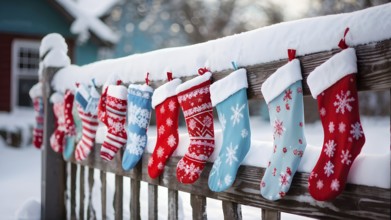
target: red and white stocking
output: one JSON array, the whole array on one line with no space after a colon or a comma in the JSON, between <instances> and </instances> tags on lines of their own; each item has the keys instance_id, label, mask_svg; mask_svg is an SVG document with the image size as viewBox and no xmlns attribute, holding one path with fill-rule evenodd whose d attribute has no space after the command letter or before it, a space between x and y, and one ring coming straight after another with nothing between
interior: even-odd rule
<instances>
[{"instance_id":1,"label":"red and white stocking","mask_svg":"<svg viewBox=\"0 0 391 220\"><path fill-rule=\"evenodd\" d=\"M198 179L205 166L207 160L214 150L214 127L212 105L210 95L210 83L211 73L201 69L199 72L201 75L178 86L177 93L179 103L183 111L187 126L190 139L190 145L186 154L177 164L177 178L179 182L188 184L193 183Z\"/></svg>"},{"instance_id":2,"label":"red and white stocking","mask_svg":"<svg viewBox=\"0 0 391 220\"><path fill-rule=\"evenodd\" d=\"M151 178L156 178L163 172L166 161L170 158L172 154L178 146L178 125L179 109L179 105L176 94L176 89L181 82L181 79L175 79L170 81L156 89L153 95L152 100L152 108L154 108L156 112L157 128L157 142L148 163L148 173Z\"/></svg>"},{"instance_id":3,"label":"red and white stocking","mask_svg":"<svg viewBox=\"0 0 391 220\"><path fill-rule=\"evenodd\" d=\"M66 128L64 114L64 99L62 94L58 93L54 93L51 97L50 100L53 104L53 109L56 122L57 126L53 134L51 135L50 140L50 144L52 148L55 152L62 152L64 147L65 141L64 136L65 138L65 132Z\"/></svg>"},{"instance_id":4,"label":"red and white stocking","mask_svg":"<svg viewBox=\"0 0 391 220\"><path fill-rule=\"evenodd\" d=\"M76 129L72 112L73 108L74 96L73 92L71 90L67 90L64 97L64 115L65 119L66 135L69 136L75 136L76 134Z\"/></svg>"},{"instance_id":5,"label":"red and white stocking","mask_svg":"<svg viewBox=\"0 0 391 220\"><path fill-rule=\"evenodd\" d=\"M319 111L324 131L324 141L321 154L309 178L309 191L313 198L321 201L333 199L341 193L345 186L348 174L353 162L360 152L365 141L365 137L362 129L359 114L356 77L357 69L355 49L351 48L343 50L315 69L309 76L307 81L313 97L317 99Z\"/></svg>"},{"instance_id":6,"label":"red and white stocking","mask_svg":"<svg viewBox=\"0 0 391 220\"><path fill-rule=\"evenodd\" d=\"M44 110L42 94L42 84L39 82L32 87L29 92L30 98L32 99L33 103L35 119L35 123L33 131L33 145L37 148L41 148L43 141L43 132L44 114Z\"/></svg>"},{"instance_id":7,"label":"red and white stocking","mask_svg":"<svg viewBox=\"0 0 391 220\"><path fill-rule=\"evenodd\" d=\"M127 140L127 136L125 128L126 119L127 101L127 90L125 86L119 85L111 85L108 86L106 102L106 113L108 130L101 149L101 157L105 160L109 161L113 159L114 155L118 152L118 150L124 146Z\"/></svg>"}]
</instances>

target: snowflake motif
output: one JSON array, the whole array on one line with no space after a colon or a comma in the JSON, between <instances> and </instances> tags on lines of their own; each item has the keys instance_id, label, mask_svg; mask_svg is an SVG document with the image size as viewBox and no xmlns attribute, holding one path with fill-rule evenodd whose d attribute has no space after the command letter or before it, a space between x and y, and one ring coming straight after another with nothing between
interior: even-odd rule
<instances>
[{"instance_id":1,"label":"snowflake motif","mask_svg":"<svg viewBox=\"0 0 391 220\"><path fill-rule=\"evenodd\" d=\"M158 166L156 167L160 170L163 170L164 166L163 166L162 162L159 162Z\"/></svg>"},{"instance_id":2,"label":"snowflake motif","mask_svg":"<svg viewBox=\"0 0 391 220\"><path fill-rule=\"evenodd\" d=\"M333 133L335 129L335 126L333 122L331 121L329 124L328 128L330 133Z\"/></svg>"},{"instance_id":3,"label":"snowflake motif","mask_svg":"<svg viewBox=\"0 0 391 220\"><path fill-rule=\"evenodd\" d=\"M132 104L134 103L129 103L128 108L128 124L137 124L138 126L146 129L148 127L149 123L150 115L150 111L147 109L140 108L139 106Z\"/></svg>"},{"instance_id":4,"label":"snowflake motif","mask_svg":"<svg viewBox=\"0 0 391 220\"><path fill-rule=\"evenodd\" d=\"M231 184L232 182L232 176L228 174L227 174L224 179L224 181L227 186Z\"/></svg>"},{"instance_id":5,"label":"snowflake motif","mask_svg":"<svg viewBox=\"0 0 391 220\"><path fill-rule=\"evenodd\" d=\"M220 115L219 113L219 117L222 129L224 132L226 125L226 121L225 116L222 112Z\"/></svg>"},{"instance_id":6,"label":"snowflake motif","mask_svg":"<svg viewBox=\"0 0 391 220\"><path fill-rule=\"evenodd\" d=\"M239 107L239 103L238 105L237 103L235 109L232 105L231 110L233 113L230 119L231 119L232 122L234 127L237 123L241 122L240 121L242 117L243 119L243 114L240 112L244 109L245 105L244 103L243 105Z\"/></svg>"},{"instance_id":7,"label":"snowflake motif","mask_svg":"<svg viewBox=\"0 0 391 220\"><path fill-rule=\"evenodd\" d=\"M242 129L241 133L241 137L244 138L246 138L248 135L248 130L244 128L245 129Z\"/></svg>"},{"instance_id":8,"label":"snowflake motif","mask_svg":"<svg viewBox=\"0 0 391 220\"><path fill-rule=\"evenodd\" d=\"M159 128L158 132L159 134L159 136L164 134L165 132L165 128L162 124Z\"/></svg>"},{"instance_id":9,"label":"snowflake motif","mask_svg":"<svg viewBox=\"0 0 391 220\"><path fill-rule=\"evenodd\" d=\"M349 165L352 161L350 159L352 156L349 151L350 150L342 150L341 159L341 163L344 164Z\"/></svg>"},{"instance_id":10,"label":"snowflake motif","mask_svg":"<svg viewBox=\"0 0 391 220\"><path fill-rule=\"evenodd\" d=\"M163 105L160 109L160 113L163 114L165 113L165 109Z\"/></svg>"},{"instance_id":11,"label":"snowflake motif","mask_svg":"<svg viewBox=\"0 0 391 220\"><path fill-rule=\"evenodd\" d=\"M325 116L326 114L326 110L323 106L320 110L320 114L321 116Z\"/></svg>"},{"instance_id":12,"label":"snowflake motif","mask_svg":"<svg viewBox=\"0 0 391 220\"><path fill-rule=\"evenodd\" d=\"M283 122L277 119L276 121L275 119L274 126L274 136L278 135L278 137L280 137L285 129L283 126Z\"/></svg>"},{"instance_id":13,"label":"snowflake motif","mask_svg":"<svg viewBox=\"0 0 391 220\"><path fill-rule=\"evenodd\" d=\"M173 120L170 118L169 117L166 121L166 125L170 127L173 125Z\"/></svg>"},{"instance_id":14,"label":"snowflake motif","mask_svg":"<svg viewBox=\"0 0 391 220\"><path fill-rule=\"evenodd\" d=\"M189 179L192 180L193 180L193 177L200 172L199 168L197 167L196 167L192 162L190 166L188 165L186 165L185 172L188 176L189 174Z\"/></svg>"},{"instance_id":15,"label":"snowflake motif","mask_svg":"<svg viewBox=\"0 0 391 220\"><path fill-rule=\"evenodd\" d=\"M281 107L279 106L276 107L276 112L279 113L281 109Z\"/></svg>"},{"instance_id":16,"label":"snowflake motif","mask_svg":"<svg viewBox=\"0 0 391 220\"><path fill-rule=\"evenodd\" d=\"M350 134L354 135L353 136L353 138L355 138L357 140L363 136L363 132L361 126L362 125L358 122L355 122L357 123L351 125L352 131L351 129Z\"/></svg>"},{"instance_id":17,"label":"snowflake motif","mask_svg":"<svg viewBox=\"0 0 391 220\"><path fill-rule=\"evenodd\" d=\"M327 156L331 157L335 156L334 155L335 148L337 144L333 141L335 140L329 140L325 145L325 147L324 152L325 152Z\"/></svg>"},{"instance_id":18,"label":"snowflake motif","mask_svg":"<svg viewBox=\"0 0 391 220\"><path fill-rule=\"evenodd\" d=\"M170 147L174 147L176 143L176 137L175 139L174 135L170 135L168 138L167 143Z\"/></svg>"},{"instance_id":19,"label":"snowflake motif","mask_svg":"<svg viewBox=\"0 0 391 220\"><path fill-rule=\"evenodd\" d=\"M318 174L316 172L312 171L310 175L310 178L308 179L317 178Z\"/></svg>"},{"instance_id":20,"label":"snowflake motif","mask_svg":"<svg viewBox=\"0 0 391 220\"><path fill-rule=\"evenodd\" d=\"M281 191L279 192L280 198L282 198L287 194L285 192Z\"/></svg>"},{"instance_id":21,"label":"snowflake motif","mask_svg":"<svg viewBox=\"0 0 391 220\"><path fill-rule=\"evenodd\" d=\"M210 176L212 176L217 173L219 173L219 171L221 164L221 159L219 156L215 161L213 165L212 170Z\"/></svg>"},{"instance_id":22,"label":"snowflake motif","mask_svg":"<svg viewBox=\"0 0 391 220\"><path fill-rule=\"evenodd\" d=\"M316 187L320 190L323 188L324 184L322 180L318 180L316 184Z\"/></svg>"},{"instance_id":23,"label":"snowflake motif","mask_svg":"<svg viewBox=\"0 0 391 220\"><path fill-rule=\"evenodd\" d=\"M206 116L205 118L204 116L203 123L204 125L209 128L213 123L212 118L208 116Z\"/></svg>"},{"instance_id":24,"label":"snowflake motif","mask_svg":"<svg viewBox=\"0 0 391 220\"><path fill-rule=\"evenodd\" d=\"M302 87L298 87L297 89L297 93L303 93Z\"/></svg>"},{"instance_id":25,"label":"snowflake motif","mask_svg":"<svg viewBox=\"0 0 391 220\"><path fill-rule=\"evenodd\" d=\"M289 103L286 103L285 108L286 106L286 110L290 110L290 106Z\"/></svg>"},{"instance_id":26,"label":"snowflake motif","mask_svg":"<svg viewBox=\"0 0 391 220\"><path fill-rule=\"evenodd\" d=\"M283 101L287 102L288 101L292 99L292 91L289 89L285 91L285 94L283 98Z\"/></svg>"},{"instance_id":27,"label":"snowflake motif","mask_svg":"<svg viewBox=\"0 0 391 220\"><path fill-rule=\"evenodd\" d=\"M340 184L338 180L339 179L336 179L332 180L332 182L330 186L333 191L338 191L340 186Z\"/></svg>"},{"instance_id":28,"label":"snowflake motif","mask_svg":"<svg viewBox=\"0 0 391 220\"><path fill-rule=\"evenodd\" d=\"M340 123L339 124L338 129L340 133L344 133L346 129L346 125L342 122Z\"/></svg>"},{"instance_id":29,"label":"snowflake motif","mask_svg":"<svg viewBox=\"0 0 391 220\"><path fill-rule=\"evenodd\" d=\"M171 100L169 103L169 106L168 107L171 112L175 110L176 108L175 102Z\"/></svg>"},{"instance_id":30,"label":"snowflake motif","mask_svg":"<svg viewBox=\"0 0 391 220\"><path fill-rule=\"evenodd\" d=\"M152 157L151 156L148 162L148 166L152 166L154 161Z\"/></svg>"},{"instance_id":31,"label":"snowflake motif","mask_svg":"<svg viewBox=\"0 0 391 220\"><path fill-rule=\"evenodd\" d=\"M160 158L164 156L164 149L161 147L160 146L157 150L157 157Z\"/></svg>"},{"instance_id":32,"label":"snowflake motif","mask_svg":"<svg viewBox=\"0 0 391 220\"><path fill-rule=\"evenodd\" d=\"M280 181L279 185L283 187L287 187L289 184L290 176L284 173L281 173L280 176L279 182Z\"/></svg>"},{"instance_id":33,"label":"snowflake motif","mask_svg":"<svg viewBox=\"0 0 391 220\"><path fill-rule=\"evenodd\" d=\"M332 174L334 173L334 165L330 162L332 161L328 161L325 166L324 168L324 172L327 176L328 177Z\"/></svg>"},{"instance_id":34,"label":"snowflake motif","mask_svg":"<svg viewBox=\"0 0 391 220\"><path fill-rule=\"evenodd\" d=\"M341 89L341 93L336 95L336 97L337 101L334 102L334 106L337 106L336 113L340 113L344 114L345 113L345 109L351 112L352 108L351 104L349 103L355 101L354 97L349 97L351 92L348 90L345 94Z\"/></svg>"},{"instance_id":35,"label":"snowflake motif","mask_svg":"<svg viewBox=\"0 0 391 220\"><path fill-rule=\"evenodd\" d=\"M225 162L231 166L232 166L232 164L235 160L237 163L238 159L236 156L236 152L238 148L238 145L233 146L231 141L229 148L228 146L226 156L227 157Z\"/></svg>"},{"instance_id":36,"label":"snowflake motif","mask_svg":"<svg viewBox=\"0 0 391 220\"><path fill-rule=\"evenodd\" d=\"M189 122L189 127L192 131L193 130L196 128L196 121L193 119L192 118Z\"/></svg>"}]
</instances>

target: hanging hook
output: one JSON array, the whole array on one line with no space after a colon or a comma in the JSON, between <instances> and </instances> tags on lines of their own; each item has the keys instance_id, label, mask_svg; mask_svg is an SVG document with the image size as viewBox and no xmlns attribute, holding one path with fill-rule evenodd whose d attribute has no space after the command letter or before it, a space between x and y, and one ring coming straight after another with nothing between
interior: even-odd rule
<instances>
[{"instance_id":1,"label":"hanging hook","mask_svg":"<svg viewBox=\"0 0 391 220\"><path fill-rule=\"evenodd\" d=\"M145 79L146 84L149 85L150 82L149 77L149 73L148 71Z\"/></svg>"},{"instance_id":2,"label":"hanging hook","mask_svg":"<svg viewBox=\"0 0 391 220\"><path fill-rule=\"evenodd\" d=\"M231 61L232 67L233 65L234 70L237 70L238 69L237 65L235 61Z\"/></svg>"},{"instance_id":3,"label":"hanging hook","mask_svg":"<svg viewBox=\"0 0 391 220\"><path fill-rule=\"evenodd\" d=\"M296 55L296 50L294 49L288 49L288 60L291 61L294 59L295 59Z\"/></svg>"},{"instance_id":4,"label":"hanging hook","mask_svg":"<svg viewBox=\"0 0 391 220\"><path fill-rule=\"evenodd\" d=\"M348 47L348 45L346 43L346 39L345 39L348 32L349 32L349 28L348 26L345 30L344 35L340 41L338 45L339 48L343 49L347 49Z\"/></svg>"},{"instance_id":5,"label":"hanging hook","mask_svg":"<svg viewBox=\"0 0 391 220\"><path fill-rule=\"evenodd\" d=\"M173 80L172 73L173 72L167 72L167 77L168 81L169 81Z\"/></svg>"}]
</instances>

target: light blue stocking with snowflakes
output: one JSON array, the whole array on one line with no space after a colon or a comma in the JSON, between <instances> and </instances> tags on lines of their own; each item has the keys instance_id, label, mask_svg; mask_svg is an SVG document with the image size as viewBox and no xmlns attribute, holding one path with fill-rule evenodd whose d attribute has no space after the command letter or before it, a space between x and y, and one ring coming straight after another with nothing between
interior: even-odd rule
<instances>
[{"instance_id":1,"label":"light blue stocking with snowflakes","mask_svg":"<svg viewBox=\"0 0 391 220\"><path fill-rule=\"evenodd\" d=\"M129 170L135 167L141 158L147 143L147 136L146 132L149 125L152 107L151 106L152 88L146 85L130 85L128 89L128 95L127 118L127 137L128 137L125 151L122 160L122 166L124 170Z\"/></svg>"},{"instance_id":2,"label":"light blue stocking with snowflakes","mask_svg":"<svg viewBox=\"0 0 391 220\"><path fill-rule=\"evenodd\" d=\"M208 183L209 187L212 191L219 192L226 190L232 185L235 180L238 169L241 163L249 151L251 136L249 118L248 102L246 90L247 84L246 72L242 68L243 72L235 72L230 74L237 75L237 76L222 82L221 83L222 86L227 85L232 82L237 78L245 80L246 87L238 90L237 91L233 90L233 94L221 101L221 98L218 103L214 102L215 92L226 94L227 90L222 90L220 86L216 89L211 88L212 103L215 105L218 113L218 117L223 130L223 141L221 149L217 158L214 163L211 171L209 175ZM238 73L240 73L242 77L238 77Z\"/></svg>"},{"instance_id":3,"label":"light blue stocking with snowflakes","mask_svg":"<svg viewBox=\"0 0 391 220\"><path fill-rule=\"evenodd\" d=\"M270 118L270 122L273 129L273 136L274 140L273 147L273 153L267 167L261 182L261 193L264 198L274 201L280 199L288 192L294 175L299 165L306 146L306 142L304 134L304 119L303 102L302 83L300 79L286 88L276 97L268 103ZM285 80L283 77L281 80Z\"/></svg>"}]
</instances>

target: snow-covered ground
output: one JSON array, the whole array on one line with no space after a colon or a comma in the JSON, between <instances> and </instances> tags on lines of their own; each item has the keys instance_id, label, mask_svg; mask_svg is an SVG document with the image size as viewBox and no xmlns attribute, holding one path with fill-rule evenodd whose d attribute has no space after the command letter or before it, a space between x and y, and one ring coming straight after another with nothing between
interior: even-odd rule
<instances>
[{"instance_id":1,"label":"snow-covered ground","mask_svg":"<svg viewBox=\"0 0 391 220\"><path fill-rule=\"evenodd\" d=\"M41 155L41 151L37 150L31 146L16 149L5 145L3 141L0 141L0 219L16 219L15 212L28 200L32 198L40 199ZM363 154L375 156L388 155L387 167L389 167L390 135L389 117L362 117L362 122L366 137L366 143L362 151ZM252 134L253 140L272 141L272 130L268 123L263 121L258 117L251 117ZM323 141L323 132L320 122L306 125L306 136L308 144L314 146L321 146ZM191 219L191 213L190 198L189 194L179 192L179 197L180 205L179 216L183 219ZM208 199L207 211L208 219L219 219L222 215L221 202L212 199ZM167 219L167 189L159 186L159 219ZM112 202L114 190L114 175L108 173L107 177L108 187L107 203L108 207L108 214L112 217L113 213ZM100 215L99 209L100 205L100 181L99 172L95 172L95 185L93 189L93 193L94 207L96 207L96 215ZM130 178L124 178L124 216L129 218L130 184ZM242 212L244 219L259 219L260 215L260 209L244 206L242 206ZM147 193L141 193L141 215L143 219L147 219ZM0 120L0 124L10 123L11 118L14 118L13 122L16 123L23 123L23 116L16 120L15 117L9 117L8 121ZM283 214L283 219L305 219L305 218L287 214ZM143 183L140 188L142 192L147 192L147 184ZM156 130L151 127L148 132L151 137L155 135ZM389 189L389 174L382 180L388 182ZM216 121L215 125L217 130L220 128L219 123ZM183 127L179 129L185 133L187 128ZM374 161L371 165L376 167L378 161ZM246 159L251 165L251 159ZM349 180L352 182L358 181L356 180ZM149 145L153 145L152 141Z\"/></svg>"}]
</instances>

